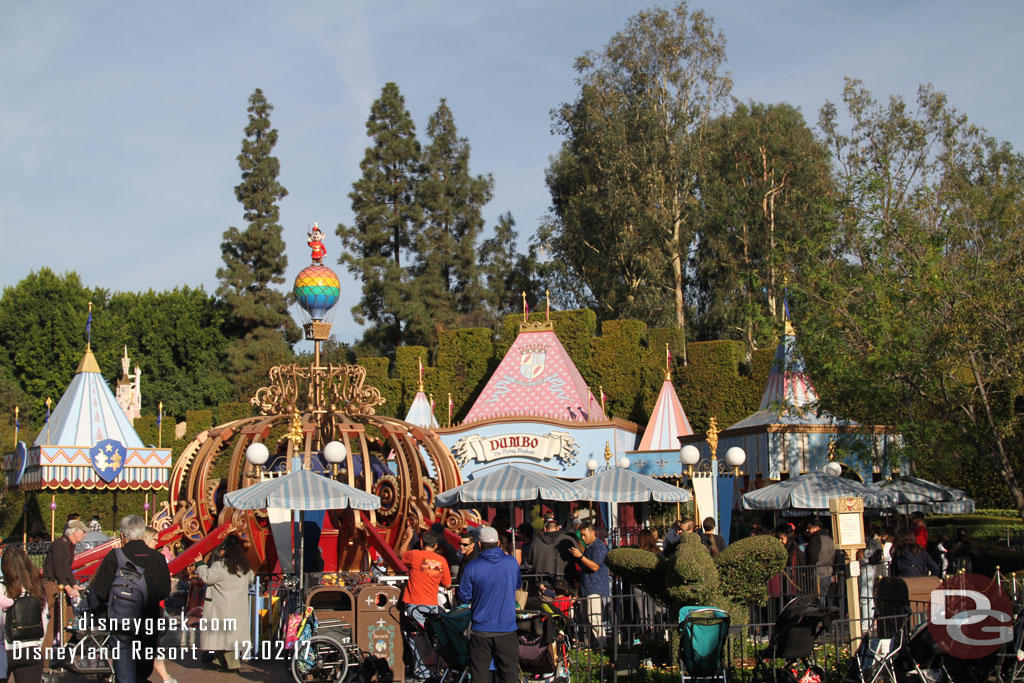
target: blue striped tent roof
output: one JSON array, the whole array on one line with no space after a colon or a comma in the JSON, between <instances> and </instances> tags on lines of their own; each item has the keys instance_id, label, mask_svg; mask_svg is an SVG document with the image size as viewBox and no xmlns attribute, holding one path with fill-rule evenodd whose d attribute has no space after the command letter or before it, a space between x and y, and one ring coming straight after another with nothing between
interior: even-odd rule
<instances>
[{"instance_id":1,"label":"blue striped tent roof","mask_svg":"<svg viewBox=\"0 0 1024 683\"><path fill-rule=\"evenodd\" d=\"M623 467L611 467L602 472L574 482L572 486L578 490L580 500L614 503L625 503L646 502L652 500L665 503L677 503L689 501L692 495L687 490Z\"/></svg>"},{"instance_id":2,"label":"blue striped tent roof","mask_svg":"<svg viewBox=\"0 0 1024 683\"><path fill-rule=\"evenodd\" d=\"M77 372L50 416L48 429L44 427L35 440L34 446L56 445L63 446L75 446L88 449L101 440L112 439L131 449L143 448L144 445L119 405L101 373L92 351L87 349Z\"/></svg>"},{"instance_id":3,"label":"blue striped tent roof","mask_svg":"<svg viewBox=\"0 0 1024 683\"><path fill-rule=\"evenodd\" d=\"M326 510L351 508L362 510L372 510L380 508L381 504L378 496L359 490L308 470L300 470L286 475L230 492L225 497L226 505L238 509L255 509L278 508L293 510Z\"/></svg>"},{"instance_id":4,"label":"blue striped tent roof","mask_svg":"<svg viewBox=\"0 0 1024 683\"><path fill-rule=\"evenodd\" d=\"M904 476L896 479L879 484L885 490L892 491L898 494L900 503L927 503L957 501L967 499L964 491L912 476Z\"/></svg>"},{"instance_id":5,"label":"blue striped tent roof","mask_svg":"<svg viewBox=\"0 0 1024 683\"><path fill-rule=\"evenodd\" d=\"M794 478L779 482L743 495L741 499L741 508L747 510L783 510L787 509L808 510L828 510L830 499L842 497L863 497L865 507L874 509L894 507L898 498L896 494L865 484L853 480L821 473L809 473Z\"/></svg>"},{"instance_id":6,"label":"blue striped tent roof","mask_svg":"<svg viewBox=\"0 0 1024 683\"><path fill-rule=\"evenodd\" d=\"M475 478L466 483L438 494L434 502L437 508L470 507L481 504L542 500L548 501L569 502L580 500L579 492L570 484L557 478L537 472L524 470L512 465L506 465Z\"/></svg>"}]
</instances>

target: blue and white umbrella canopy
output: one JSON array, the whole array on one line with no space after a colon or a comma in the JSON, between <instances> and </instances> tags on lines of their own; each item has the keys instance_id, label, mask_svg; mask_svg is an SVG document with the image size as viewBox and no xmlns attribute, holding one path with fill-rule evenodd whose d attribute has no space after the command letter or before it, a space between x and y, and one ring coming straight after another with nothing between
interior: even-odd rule
<instances>
[{"instance_id":1,"label":"blue and white umbrella canopy","mask_svg":"<svg viewBox=\"0 0 1024 683\"><path fill-rule=\"evenodd\" d=\"M878 485L882 490L894 492L899 496L898 507L900 512L920 511L941 514L961 514L973 512L975 507L973 500L967 498L964 491L912 476L904 476Z\"/></svg>"},{"instance_id":2,"label":"blue and white umbrella canopy","mask_svg":"<svg viewBox=\"0 0 1024 683\"><path fill-rule=\"evenodd\" d=\"M654 501L666 503L679 503L689 501L691 497L690 491L623 467L612 467L595 475L576 481L571 485L577 490L580 500L610 503L630 503Z\"/></svg>"},{"instance_id":3,"label":"blue and white umbrella canopy","mask_svg":"<svg viewBox=\"0 0 1024 683\"><path fill-rule=\"evenodd\" d=\"M581 500L578 491L570 484L562 480L542 473L524 470L512 465L507 465L470 480L462 485L438 494L435 499L436 508L470 507L490 503L508 503L539 500L558 502L570 502Z\"/></svg>"},{"instance_id":4,"label":"blue and white umbrella canopy","mask_svg":"<svg viewBox=\"0 0 1024 683\"><path fill-rule=\"evenodd\" d=\"M829 499L844 497L859 497L863 499L865 508L877 509L895 507L899 497L894 493L852 480L822 473L809 473L744 494L741 499L741 508L747 510L829 510Z\"/></svg>"},{"instance_id":5,"label":"blue and white umbrella canopy","mask_svg":"<svg viewBox=\"0 0 1024 683\"><path fill-rule=\"evenodd\" d=\"M293 510L326 510L351 508L362 510L374 510L381 507L380 497L361 491L319 474L306 470L300 470L283 476L230 492L225 497L226 504L236 509L255 509L278 508Z\"/></svg>"}]
</instances>

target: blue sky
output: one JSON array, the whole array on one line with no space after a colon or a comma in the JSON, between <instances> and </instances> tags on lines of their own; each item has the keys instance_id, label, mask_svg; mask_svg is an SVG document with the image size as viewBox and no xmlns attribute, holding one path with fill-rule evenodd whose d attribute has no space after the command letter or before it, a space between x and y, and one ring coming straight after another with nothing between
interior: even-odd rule
<instances>
[{"instance_id":1,"label":"blue sky","mask_svg":"<svg viewBox=\"0 0 1024 683\"><path fill-rule=\"evenodd\" d=\"M184 1L178 3L7 0L0 13L0 286L11 286L39 267L78 271L87 285L117 290L167 289L183 284L215 291L222 232L231 225L242 227L241 208L234 196L248 96L259 86L273 104L282 182L290 194L280 203L289 259L288 282L309 261L304 232L314 220L327 232L328 261L343 280L343 295L334 322L336 335L345 342L360 335L347 310L358 300L358 284L336 262L340 246L333 228L352 219L348 196L367 142L364 125L371 105L386 81L397 82L421 135L440 98L447 98L460 133L471 141L473 173L492 173L496 191L484 214L490 227L504 211L512 211L525 241L549 205L543 171L560 141L551 134L550 109L576 97L572 60L587 49L599 49L649 2L592 0L324 2ZM1023 149L1020 123L1023 2L811 2L752 0L701 4L725 34L735 98L797 105L812 124L825 99L838 101L845 76L860 77L878 98L898 93L912 99L919 83L931 82L991 135Z\"/></svg>"}]
</instances>

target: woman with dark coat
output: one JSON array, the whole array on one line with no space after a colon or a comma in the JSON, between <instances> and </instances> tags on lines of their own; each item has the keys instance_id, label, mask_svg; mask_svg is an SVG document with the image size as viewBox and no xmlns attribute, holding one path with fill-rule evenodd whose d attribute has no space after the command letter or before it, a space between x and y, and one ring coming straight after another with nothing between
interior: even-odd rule
<instances>
[{"instance_id":1,"label":"woman with dark coat","mask_svg":"<svg viewBox=\"0 0 1024 683\"><path fill-rule=\"evenodd\" d=\"M908 578L924 576L930 574L938 576L941 571L933 558L919 546L913 532L905 530L898 534L892 550L892 560L890 570L890 575L895 577Z\"/></svg>"}]
</instances>

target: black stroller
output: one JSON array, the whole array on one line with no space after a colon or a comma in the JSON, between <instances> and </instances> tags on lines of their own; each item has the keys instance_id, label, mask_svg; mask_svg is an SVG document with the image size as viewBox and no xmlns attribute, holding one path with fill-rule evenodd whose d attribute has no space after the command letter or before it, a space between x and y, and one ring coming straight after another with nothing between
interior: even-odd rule
<instances>
[{"instance_id":1,"label":"black stroller","mask_svg":"<svg viewBox=\"0 0 1024 683\"><path fill-rule=\"evenodd\" d=\"M789 683L797 680L812 667L810 660L816 639L830 627L838 612L835 608L822 606L815 595L803 595L795 598L788 603L779 614L767 647L757 653L752 680L762 683ZM784 665L780 668L775 667L778 659L783 660Z\"/></svg>"},{"instance_id":2,"label":"black stroller","mask_svg":"<svg viewBox=\"0 0 1024 683\"><path fill-rule=\"evenodd\" d=\"M63 670L85 677L94 677L102 681L114 681L113 661L109 656L112 645L110 632L95 628L99 624L105 624L106 617L105 608L96 604L88 590L83 590L78 604L74 609L73 617L68 627L64 629L56 628L49 674L44 677L44 681L56 681L61 675L58 671ZM58 614L54 616L55 624L64 624L66 608L61 598L58 602Z\"/></svg>"}]
</instances>

